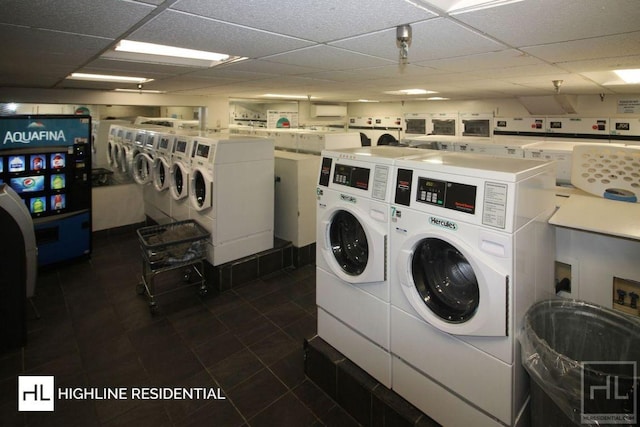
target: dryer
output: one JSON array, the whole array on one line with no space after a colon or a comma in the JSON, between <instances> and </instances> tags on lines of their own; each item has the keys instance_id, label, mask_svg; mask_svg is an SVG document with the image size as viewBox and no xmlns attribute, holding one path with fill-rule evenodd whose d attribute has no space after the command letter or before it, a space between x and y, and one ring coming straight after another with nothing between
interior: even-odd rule
<instances>
[{"instance_id":1,"label":"dryer","mask_svg":"<svg viewBox=\"0 0 640 427\"><path fill-rule=\"evenodd\" d=\"M181 135L177 135L174 140L169 179L169 193L171 197L170 202L171 205L170 214L173 219L178 221L189 219L189 205L188 201L189 191L189 184L191 169L191 162L193 139L191 136Z\"/></svg>"},{"instance_id":2,"label":"dryer","mask_svg":"<svg viewBox=\"0 0 640 427\"><path fill-rule=\"evenodd\" d=\"M270 139L238 136L234 138L220 140L200 137L193 138L192 163L189 184L189 216L211 232L211 240L208 255L208 261L215 266L273 248L274 206L274 142Z\"/></svg>"},{"instance_id":3,"label":"dryer","mask_svg":"<svg viewBox=\"0 0 640 427\"><path fill-rule=\"evenodd\" d=\"M317 192L316 273L316 299L318 307L318 335L387 387L391 386L391 360L389 350L389 284L387 267L388 263L389 206L392 182L392 168L394 160L405 156L422 154L422 150L400 147L362 147L358 148L322 152L322 157Z\"/></svg>"},{"instance_id":4,"label":"dryer","mask_svg":"<svg viewBox=\"0 0 640 427\"><path fill-rule=\"evenodd\" d=\"M396 161L394 198L391 208L390 250L392 389L442 425L502 426L526 424L528 396L527 376L521 365L517 338L525 312L537 300L553 296L554 236L547 221L555 209L554 163L522 159L505 159L461 153L432 152L417 158Z\"/></svg>"}]
</instances>

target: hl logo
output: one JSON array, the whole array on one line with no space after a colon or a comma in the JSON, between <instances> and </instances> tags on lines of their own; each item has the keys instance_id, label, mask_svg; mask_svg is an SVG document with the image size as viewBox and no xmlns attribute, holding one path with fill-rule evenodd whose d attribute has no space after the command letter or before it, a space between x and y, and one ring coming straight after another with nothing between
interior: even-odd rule
<instances>
[{"instance_id":1,"label":"hl logo","mask_svg":"<svg viewBox=\"0 0 640 427\"><path fill-rule=\"evenodd\" d=\"M43 412L50 411L54 411L54 399L55 393L53 376L18 376L18 412L37 411Z\"/></svg>"},{"instance_id":2,"label":"hl logo","mask_svg":"<svg viewBox=\"0 0 640 427\"><path fill-rule=\"evenodd\" d=\"M635 362L611 361L607 362L597 361L585 361L583 364L582 379L581 422L587 424L601 424L635 425L637 421L638 400L636 395L638 387L637 367Z\"/></svg>"}]
</instances>

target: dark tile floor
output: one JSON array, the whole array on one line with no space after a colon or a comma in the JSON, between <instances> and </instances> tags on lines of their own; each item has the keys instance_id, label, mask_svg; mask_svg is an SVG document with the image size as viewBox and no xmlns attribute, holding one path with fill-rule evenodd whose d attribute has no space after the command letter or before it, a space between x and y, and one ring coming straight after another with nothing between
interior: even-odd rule
<instances>
[{"instance_id":1,"label":"dark tile floor","mask_svg":"<svg viewBox=\"0 0 640 427\"><path fill-rule=\"evenodd\" d=\"M313 265L278 272L266 278L258 279L219 294L214 292L201 299L195 287L185 287L158 297L159 314L151 316L145 297L135 294L141 270L140 253L135 231L103 235L94 239L92 259L40 272L35 302L41 316L38 320L33 311L29 310L27 346L20 350L0 354L0 425L7 426L223 426L349 426L357 424L347 413L304 375L303 341L316 335L315 272ZM17 375L55 375L56 387L220 387L224 400L58 400L55 412L17 412ZM169 273L158 284L172 287L180 281Z\"/></svg>"}]
</instances>

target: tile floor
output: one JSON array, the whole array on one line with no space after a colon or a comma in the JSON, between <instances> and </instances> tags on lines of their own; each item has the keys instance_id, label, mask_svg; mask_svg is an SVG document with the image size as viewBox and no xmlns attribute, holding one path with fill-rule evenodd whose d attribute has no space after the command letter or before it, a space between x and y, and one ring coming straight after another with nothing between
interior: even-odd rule
<instances>
[{"instance_id":1,"label":"tile floor","mask_svg":"<svg viewBox=\"0 0 640 427\"><path fill-rule=\"evenodd\" d=\"M135 231L120 233L102 234L94 239L92 259L41 272L38 279L36 304L41 316L38 320L31 309L28 316L28 342L26 348L0 355L0 423L4 426L214 426L351 426L357 424L347 413L304 375L303 341L316 335L315 272L313 265L278 272L266 278L258 279L219 294L212 293L201 299L193 286L158 297L160 313L150 316L146 299L135 291L141 269L140 253ZM16 403L17 375L54 375L58 387L219 387L226 400L137 400L88 400L58 401L55 412L18 413Z\"/></svg>"}]
</instances>

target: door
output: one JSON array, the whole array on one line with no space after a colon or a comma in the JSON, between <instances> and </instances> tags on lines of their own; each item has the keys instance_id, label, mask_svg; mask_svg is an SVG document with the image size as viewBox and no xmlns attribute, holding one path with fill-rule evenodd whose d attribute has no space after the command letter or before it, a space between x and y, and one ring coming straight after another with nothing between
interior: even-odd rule
<instances>
[{"instance_id":1,"label":"door","mask_svg":"<svg viewBox=\"0 0 640 427\"><path fill-rule=\"evenodd\" d=\"M322 256L332 272L346 282L355 283L380 282L386 280L386 270L387 234L385 222L371 217L371 213L376 211L372 208L369 212L357 210L350 206L337 206L325 212L319 222L320 231L319 236Z\"/></svg>"},{"instance_id":2,"label":"door","mask_svg":"<svg viewBox=\"0 0 640 427\"><path fill-rule=\"evenodd\" d=\"M190 186L190 198L192 206L197 210L201 211L212 207L212 179L209 173L199 168L196 168L192 170Z\"/></svg>"},{"instance_id":3,"label":"door","mask_svg":"<svg viewBox=\"0 0 640 427\"><path fill-rule=\"evenodd\" d=\"M170 189L172 197L176 200L180 200L188 196L188 175L187 170L183 164L179 162L177 162L172 164L171 168L171 172Z\"/></svg>"},{"instance_id":4,"label":"door","mask_svg":"<svg viewBox=\"0 0 640 427\"><path fill-rule=\"evenodd\" d=\"M491 336L508 336L507 324L509 285L509 275L492 266L491 258L479 250L474 250L463 240L434 231L410 238L401 247L398 259L399 285L412 306L421 318L444 332L456 335Z\"/></svg>"}]
</instances>

